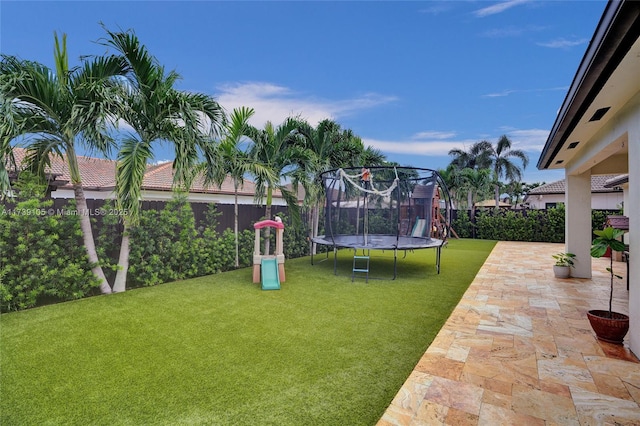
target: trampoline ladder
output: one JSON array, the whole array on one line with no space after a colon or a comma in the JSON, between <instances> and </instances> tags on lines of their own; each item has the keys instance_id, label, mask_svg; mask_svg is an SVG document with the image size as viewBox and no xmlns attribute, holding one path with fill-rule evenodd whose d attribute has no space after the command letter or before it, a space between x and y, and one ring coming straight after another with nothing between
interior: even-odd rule
<instances>
[{"instance_id":1,"label":"trampoline ladder","mask_svg":"<svg viewBox=\"0 0 640 426\"><path fill-rule=\"evenodd\" d=\"M353 259L352 280L353 283L356 273L362 273L366 274L366 282L368 283L369 268L370 260L370 256L360 256L354 255Z\"/></svg>"}]
</instances>

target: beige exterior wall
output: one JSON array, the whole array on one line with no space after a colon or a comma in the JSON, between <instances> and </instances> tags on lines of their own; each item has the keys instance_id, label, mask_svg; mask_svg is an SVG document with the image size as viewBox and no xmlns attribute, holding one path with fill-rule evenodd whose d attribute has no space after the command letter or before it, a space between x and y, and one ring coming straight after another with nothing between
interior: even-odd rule
<instances>
[{"instance_id":1,"label":"beige exterior wall","mask_svg":"<svg viewBox=\"0 0 640 426\"><path fill-rule=\"evenodd\" d=\"M190 202L205 203L234 204L234 194L218 194L196 193L190 193L188 199ZM171 199L173 194L167 191L152 191L142 190L142 196L143 200L152 201L167 201ZM95 199L102 200L115 199L115 193L112 191L99 191L85 190L85 195L87 199ZM51 198L68 199L74 198L73 190L67 189L59 189L51 193ZM238 204L251 205L255 204L253 197L243 195L238 196ZM278 206L286 206L286 202L281 198L274 197L271 205Z\"/></svg>"},{"instance_id":2,"label":"beige exterior wall","mask_svg":"<svg viewBox=\"0 0 640 426\"><path fill-rule=\"evenodd\" d=\"M615 192L611 193L592 193L591 200L591 209L610 210L614 210L622 208L624 199L624 196L622 192ZM548 203L565 203L565 194L544 194L542 195L531 195L526 201L532 209L545 209Z\"/></svg>"},{"instance_id":3,"label":"beige exterior wall","mask_svg":"<svg viewBox=\"0 0 640 426\"><path fill-rule=\"evenodd\" d=\"M631 253L629 303L630 328L628 336L630 348L636 355L640 355L640 241L638 234L640 230L640 171L640 125L640 93L638 93L598 132L585 143L585 147L565 167L567 182L566 249L578 255L578 263L573 274L578 277L590 275L591 259L588 251L590 243L585 236L590 236L590 221L585 220L591 201L591 192L587 187L591 174L616 174L629 173L629 189L624 200L624 212L630 219L630 232L628 238ZM594 300L591 309L604 309L603 301ZM618 268L625 267L619 263Z\"/></svg>"}]
</instances>

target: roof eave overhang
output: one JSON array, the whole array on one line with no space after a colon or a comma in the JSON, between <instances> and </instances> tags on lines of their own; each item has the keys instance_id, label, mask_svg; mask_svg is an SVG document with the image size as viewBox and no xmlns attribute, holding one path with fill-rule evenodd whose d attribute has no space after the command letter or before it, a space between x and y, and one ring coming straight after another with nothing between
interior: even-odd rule
<instances>
[{"instance_id":1,"label":"roof eave overhang","mask_svg":"<svg viewBox=\"0 0 640 426\"><path fill-rule=\"evenodd\" d=\"M637 39L638 29L640 25L640 9L637 2L631 1L610 1L606 7L592 39L582 60L558 114L537 164L538 169L548 169L587 110Z\"/></svg>"}]
</instances>

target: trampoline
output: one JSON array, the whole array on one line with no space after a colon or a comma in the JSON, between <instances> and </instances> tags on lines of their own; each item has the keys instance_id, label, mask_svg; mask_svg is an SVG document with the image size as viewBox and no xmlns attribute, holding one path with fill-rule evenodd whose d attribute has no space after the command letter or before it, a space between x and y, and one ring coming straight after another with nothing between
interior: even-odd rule
<instances>
[{"instance_id":1,"label":"trampoline","mask_svg":"<svg viewBox=\"0 0 640 426\"><path fill-rule=\"evenodd\" d=\"M438 274L440 270L441 249L445 245L450 229L451 200L444 181L436 171L430 169L406 167L361 167L330 170L320 175L325 192L324 227L325 233L312 238L311 242L332 248L334 252L334 273L337 274L337 250L343 248L354 249L354 273L356 269L355 258L357 250L362 250L368 264L369 250L394 250L393 280L397 277L397 251L405 252L419 249L436 249L435 265ZM310 259L313 265L314 259L313 253ZM369 271L367 266L367 280Z\"/></svg>"}]
</instances>

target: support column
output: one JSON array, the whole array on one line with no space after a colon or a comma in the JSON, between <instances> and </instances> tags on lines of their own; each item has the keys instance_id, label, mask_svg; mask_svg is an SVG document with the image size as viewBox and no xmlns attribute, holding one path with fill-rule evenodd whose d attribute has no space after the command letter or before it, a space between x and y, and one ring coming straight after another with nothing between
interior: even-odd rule
<instances>
[{"instance_id":1,"label":"support column","mask_svg":"<svg viewBox=\"0 0 640 426\"><path fill-rule=\"evenodd\" d=\"M591 261L590 250L592 238L591 219L591 170L578 175L571 175L565 174L565 250L576 255L575 265L571 272L571 276L579 278L591 278Z\"/></svg>"},{"instance_id":2,"label":"support column","mask_svg":"<svg viewBox=\"0 0 640 426\"><path fill-rule=\"evenodd\" d=\"M625 213L629 218L629 251L630 255L629 264L629 304L630 328L628 336L630 348L636 356L640 355L640 169L637 165L640 158L640 107L636 112L636 117L628 132L628 142L629 182L628 197L625 201Z\"/></svg>"}]
</instances>

